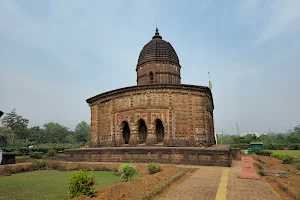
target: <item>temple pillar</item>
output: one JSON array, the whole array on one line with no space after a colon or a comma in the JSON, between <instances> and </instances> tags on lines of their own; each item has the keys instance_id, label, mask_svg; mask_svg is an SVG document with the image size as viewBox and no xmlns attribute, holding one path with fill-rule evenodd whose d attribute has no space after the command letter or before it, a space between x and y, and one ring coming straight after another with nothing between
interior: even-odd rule
<instances>
[{"instance_id":1,"label":"temple pillar","mask_svg":"<svg viewBox=\"0 0 300 200\"><path fill-rule=\"evenodd\" d=\"M157 139L155 135L155 132L152 127L150 128L152 129L148 130L148 133L146 141L146 145L152 146L153 145L157 143Z\"/></svg>"},{"instance_id":2,"label":"temple pillar","mask_svg":"<svg viewBox=\"0 0 300 200\"><path fill-rule=\"evenodd\" d=\"M132 146L137 146L135 145L139 144L138 134L137 127L136 125L133 130L132 130L130 134L129 145Z\"/></svg>"}]
</instances>

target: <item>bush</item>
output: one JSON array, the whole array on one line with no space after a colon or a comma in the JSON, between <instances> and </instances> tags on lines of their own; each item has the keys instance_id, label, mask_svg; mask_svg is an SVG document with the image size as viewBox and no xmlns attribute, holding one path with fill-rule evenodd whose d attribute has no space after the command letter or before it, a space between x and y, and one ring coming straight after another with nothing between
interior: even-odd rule
<instances>
[{"instance_id":1,"label":"bush","mask_svg":"<svg viewBox=\"0 0 300 200\"><path fill-rule=\"evenodd\" d=\"M282 160L282 164L289 164L294 161L292 160L295 158L291 157L293 156L287 155L273 154L271 156L278 159Z\"/></svg>"},{"instance_id":2,"label":"bush","mask_svg":"<svg viewBox=\"0 0 300 200\"><path fill-rule=\"evenodd\" d=\"M282 159L282 155L278 154L273 154L270 156L278 159L281 160Z\"/></svg>"},{"instance_id":3,"label":"bush","mask_svg":"<svg viewBox=\"0 0 300 200\"><path fill-rule=\"evenodd\" d=\"M257 173L261 176L265 176L264 172L261 170Z\"/></svg>"},{"instance_id":4,"label":"bush","mask_svg":"<svg viewBox=\"0 0 300 200\"><path fill-rule=\"evenodd\" d=\"M297 163L296 166L297 169L300 170L300 163Z\"/></svg>"},{"instance_id":5,"label":"bush","mask_svg":"<svg viewBox=\"0 0 300 200\"><path fill-rule=\"evenodd\" d=\"M46 154L48 158L49 157L56 156L57 155L57 151L54 149L49 149Z\"/></svg>"},{"instance_id":6,"label":"bush","mask_svg":"<svg viewBox=\"0 0 300 200\"><path fill-rule=\"evenodd\" d=\"M250 148L250 145L248 144L230 144L231 147L234 148L246 149Z\"/></svg>"},{"instance_id":7,"label":"bush","mask_svg":"<svg viewBox=\"0 0 300 200\"><path fill-rule=\"evenodd\" d=\"M44 153L42 152L31 152L30 154L30 158L39 159L41 159Z\"/></svg>"},{"instance_id":8,"label":"bush","mask_svg":"<svg viewBox=\"0 0 300 200\"><path fill-rule=\"evenodd\" d=\"M42 160L34 160L32 163L33 170L34 169L41 169L45 167L46 165L46 161Z\"/></svg>"},{"instance_id":9,"label":"bush","mask_svg":"<svg viewBox=\"0 0 300 200\"><path fill-rule=\"evenodd\" d=\"M283 157L282 155L282 164L289 164L293 161L293 157L288 155L284 155Z\"/></svg>"},{"instance_id":10,"label":"bush","mask_svg":"<svg viewBox=\"0 0 300 200\"><path fill-rule=\"evenodd\" d=\"M272 154L272 152L271 151L267 151L256 148L255 149L254 153L258 155L265 156L271 156Z\"/></svg>"},{"instance_id":11,"label":"bush","mask_svg":"<svg viewBox=\"0 0 300 200\"><path fill-rule=\"evenodd\" d=\"M148 164L148 173L150 174L154 174L162 171L162 168L156 163L152 163Z\"/></svg>"},{"instance_id":12,"label":"bush","mask_svg":"<svg viewBox=\"0 0 300 200\"><path fill-rule=\"evenodd\" d=\"M86 195L91 197L95 195L95 179L93 173L89 172L86 170L80 170L74 173L73 173L68 182L69 183L69 187L68 196L70 199L74 197Z\"/></svg>"},{"instance_id":13,"label":"bush","mask_svg":"<svg viewBox=\"0 0 300 200\"><path fill-rule=\"evenodd\" d=\"M135 166L131 164L124 164L120 166L118 172L122 181L125 182L132 180L132 178L137 172L137 170Z\"/></svg>"}]
</instances>

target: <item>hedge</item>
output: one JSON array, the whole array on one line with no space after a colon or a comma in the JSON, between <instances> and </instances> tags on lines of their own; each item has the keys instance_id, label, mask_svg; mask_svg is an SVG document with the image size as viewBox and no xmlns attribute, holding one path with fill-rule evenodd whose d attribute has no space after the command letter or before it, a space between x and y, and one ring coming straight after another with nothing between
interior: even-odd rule
<instances>
[{"instance_id":1,"label":"hedge","mask_svg":"<svg viewBox=\"0 0 300 200\"><path fill-rule=\"evenodd\" d=\"M60 152L65 150L67 148L2 148L2 151L7 152L13 152L17 154L18 155L30 155L30 153L35 152L42 152L46 154L50 149L57 151L55 152Z\"/></svg>"},{"instance_id":2,"label":"hedge","mask_svg":"<svg viewBox=\"0 0 300 200\"><path fill-rule=\"evenodd\" d=\"M300 143L288 144L289 145L281 144L270 144L266 143L268 144L264 144L264 149L269 150L280 150L286 148L290 148L292 150L300 150ZM231 147L234 148L246 149L250 148L250 144L230 144Z\"/></svg>"}]
</instances>

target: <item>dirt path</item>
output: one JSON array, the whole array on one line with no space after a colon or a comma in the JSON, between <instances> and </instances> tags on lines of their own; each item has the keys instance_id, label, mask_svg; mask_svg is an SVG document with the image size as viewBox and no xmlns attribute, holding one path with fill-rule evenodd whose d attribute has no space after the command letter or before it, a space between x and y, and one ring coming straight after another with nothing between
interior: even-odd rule
<instances>
[{"instance_id":1,"label":"dirt path","mask_svg":"<svg viewBox=\"0 0 300 200\"><path fill-rule=\"evenodd\" d=\"M158 196L156 199L162 200L165 199L180 200L184 199L191 200L197 199L206 200L212 200L216 199L216 194L220 185L221 177L223 173L222 179L227 180L227 192L226 190L220 193L219 193L218 197L224 197L219 199L236 200L245 200L243 199L252 200L260 199L269 200L276 200L280 198L277 195L273 193L271 188L262 180L258 180L242 179L236 178L241 171L241 161L233 161L233 164L231 168L213 167L199 166L197 171L180 184L173 190L166 194ZM223 172L224 168L228 170L228 173L225 173L225 178Z\"/></svg>"}]
</instances>

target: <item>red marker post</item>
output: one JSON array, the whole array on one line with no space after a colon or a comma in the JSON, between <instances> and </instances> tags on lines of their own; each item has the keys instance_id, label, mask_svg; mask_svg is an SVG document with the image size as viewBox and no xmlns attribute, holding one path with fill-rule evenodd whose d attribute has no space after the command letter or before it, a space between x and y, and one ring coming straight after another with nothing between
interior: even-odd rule
<instances>
[{"instance_id":1,"label":"red marker post","mask_svg":"<svg viewBox=\"0 0 300 200\"><path fill-rule=\"evenodd\" d=\"M253 158L250 156L242 156L241 161L242 159L242 171L239 176L239 178L252 179L260 179L260 176L254 172L253 162Z\"/></svg>"}]
</instances>

